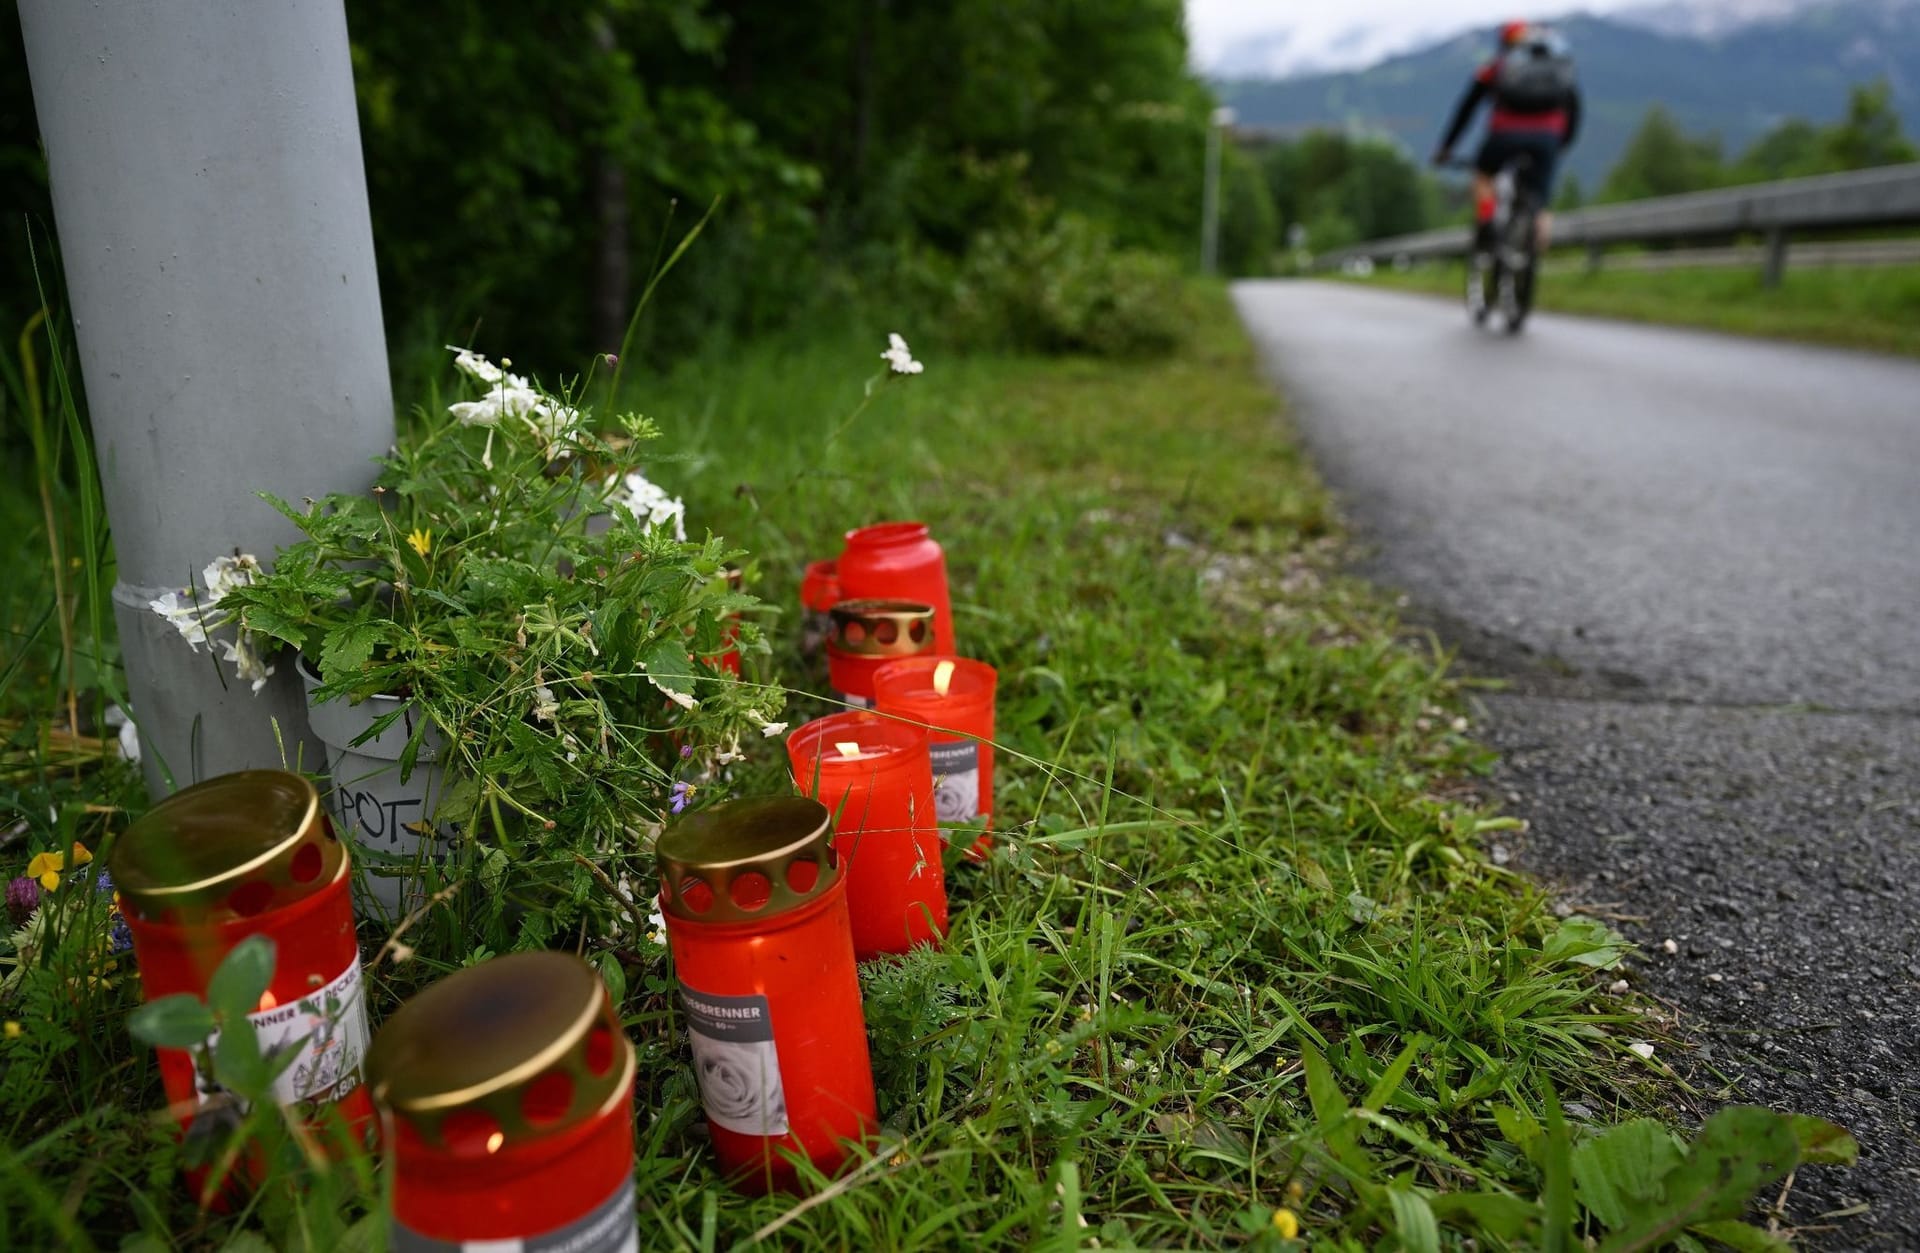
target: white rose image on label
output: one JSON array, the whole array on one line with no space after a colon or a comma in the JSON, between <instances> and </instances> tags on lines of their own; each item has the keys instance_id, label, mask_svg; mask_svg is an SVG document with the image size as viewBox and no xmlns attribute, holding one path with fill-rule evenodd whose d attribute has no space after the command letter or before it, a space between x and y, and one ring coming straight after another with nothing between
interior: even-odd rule
<instances>
[{"instance_id":1,"label":"white rose image on label","mask_svg":"<svg viewBox=\"0 0 1920 1253\"><path fill-rule=\"evenodd\" d=\"M931 744L930 752L935 783L935 804L937 819L942 822L970 822L980 816L979 793L980 789L979 744L970 740Z\"/></svg>"},{"instance_id":2,"label":"white rose image on label","mask_svg":"<svg viewBox=\"0 0 1920 1253\"><path fill-rule=\"evenodd\" d=\"M361 1085L361 1066L370 1041L358 955L348 969L327 985L293 1003L249 1013L263 1053L284 1048L298 1048L296 1060L273 1083L275 1098L283 1104L339 1102ZM198 1067L194 1078L197 1098L204 1104L215 1093ZM207 1048L217 1047L219 1032L211 1034Z\"/></svg>"},{"instance_id":3,"label":"white rose image on label","mask_svg":"<svg viewBox=\"0 0 1920 1253\"><path fill-rule=\"evenodd\" d=\"M790 1130L767 1000L764 996L720 996L697 991L682 985L681 994L688 1021L695 1070L704 1109L713 1124L742 1135L783 1136Z\"/></svg>"}]
</instances>

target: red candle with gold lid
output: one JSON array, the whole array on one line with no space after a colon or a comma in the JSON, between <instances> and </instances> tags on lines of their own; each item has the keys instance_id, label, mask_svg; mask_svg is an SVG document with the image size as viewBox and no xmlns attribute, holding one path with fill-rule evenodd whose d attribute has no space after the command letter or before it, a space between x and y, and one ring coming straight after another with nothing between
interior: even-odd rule
<instances>
[{"instance_id":1,"label":"red candle with gold lid","mask_svg":"<svg viewBox=\"0 0 1920 1253\"><path fill-rule=\"evenodd\" d=\"M871 707L874 698L873 675L880 667L897 658L912 656L933 647L935 610L925 603L890 599L840 600L829 613L831 628L828 639L829 679L834 699L856 707Z\"/></svg>"},{"instance_id":2,"label":"red candle with gold lid","mask_svg":"<svg viewBox=\"0 0 1920 1253\"><path fill-rule=\"evenodd\" d=\"M147 1001L182 992L204 1000L211 976L225 956L246 937L263 934L275 942L276 960L271 980L251 1018L263 1048L298 1045L298 1057L274 1083L280 1102L307 1110L316 1125L334 1111L356 1129L372 1116L362 1072L369 1031L350 893L351 864L345 845L337 839L313 786L303 776L279 770L252 770L215 777L167 797L131 825L115 844L109 864L129 930ZM158 1049L158 1064L169 1103L186 1120L215 1094L214 1082L189 1050Z\"/></svg>"},{"instance_id":3,"label":"red candle with gold lid","mask_svg":"<svg viewBox=\"0 0 1920 1253\"><path fill-rule=\"evenodd\" d=\"M906 718L929 728L936 811L940 823L991 827L996 669L977 660L924 654L887 662L873 674L877 711ZM990 846L984 834L972 847L979 852Z\"/></svg>"},{"instance_id":4,"label":"red candle with gold lid","mask_svg":"<svg viewBox=\"0 0 1920 1253\"><path fill-rule=\"evenodd\" d=\"M393 1175L393 1223L389 1247L396 1249L565 1248L580 1253L630 1253L638 1248L633 1173L635 1055L599 975L577 956L557 952L521 952L493 958L440 979L407 1001L383 1025L367 1058L368 1077Z\"/></svg>"},{"instance_id":5,"label":"red candle with gold lid","mask_svg":"<svg viewBox=\"0 0 1920 1253\"><path fill-rule=\"evenodd\" d=\"M869 1140L877 1126L874 1089L849 920L844 863L833 846L828 810L817 801L796 797L762 797L728 801L669 825L656 844L662 887L660 899L702 1099L717 1157L733 1184L744 1191L792 1190L798 1184L797 1157L830 1174L847 1158L850 1142Z\"/></svg>"},{"instance_id":6,"label":"red candle with gold lid","mask_svg":"<svg viewBox=\"0 0 1920 1253\"><path fill-rule=\"evenodd\" d=\"M802 652L810 655L823 645L830 628L828 613L840 597L836 561L829 559L810 562L804 569L800 587L800 597L804 611L802 638Z\"/></svg>"},{"instance_id":7,"label":"red candle with gold lid","mask_svg":"<svg viewBox=\"0 0 1920 1253\"><path fill-rule=\"evenodd\" d=\"M944 549L932 538L925 523L911 521L882 522L848 532L836 568L839 596L843 599L904 599L924 603L933 608L934 651L952 655L956 650Z\"/></svg>"},{"instance_id":8,"label":"red candle with gold lid","mask_svg":"<svg viewBox=\"0 0 1920 1253\"><path fill-rule=\"evenodd\" d=\"M936 942L946 931L947 909L941 844L934 809L932 775L926 729L857 709L816 719L796 728L786 739L791 767L800 792L818 798L834 815L834 846L846 865L854 950L860 959L906 951L915 944Z\"/></svg>"}]
</instances>

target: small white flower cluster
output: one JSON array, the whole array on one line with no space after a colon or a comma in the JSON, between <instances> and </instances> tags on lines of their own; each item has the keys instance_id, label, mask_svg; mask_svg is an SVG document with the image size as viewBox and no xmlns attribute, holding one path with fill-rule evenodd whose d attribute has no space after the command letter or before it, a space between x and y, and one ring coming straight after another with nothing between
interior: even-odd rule
<instances>
[{"instance_id":1,"label":"small white flower cluster","mask_svg":"<svg viewBox=\"0 0 1920 1253\"><path fill-rule=\"evenodd\" d=\"M608 503L623 506L650 530L670 521L676 541L686 542L684 499L669 496L665 490L654 484L638 471L626 474L623 480L617 476L609 477L605 485L612 490Z\"/></svg>"},{"instance_id":2,"label":"small white flower cluster","mask_svg":"<svg viewBox=\"0 0 1920 1253\"><path fill-rule=\"evenodd\" d=\"M527 378L506 372L483 356L458 346L447 346L455 355L455 367L490 388L479 400L453 403L448 409L463 425L497 427L504 418L517 419L542 441L548 456L558 455L562 441L573 434L581 419L579 409L557 402L531 385Z\"/></svg>"},{"instance_id":3,"label":"small white flower cluster","mask_svg":"<svg viewBox=\"0 0 1920 1253\"><path fill-rule=\"evenodd\" d=\"M201 573L206 592L197 598L191 589L168 593L149 602L150 609L169 621L196 652L204 643L220 651L221 659L234 665L238 678L250 681L253 693L262 689L275 669L265 661L250 632L239 628L232 639L212 638L212 633L236 623L238 615L218 609L231 589L251 584L261 565L252 554L217 557Z\"/></svg>"},{"instance_id":4,"label":"small white flower cluster","mask_svg":"<svg viewBox=\"0 0 1920 1253\"><path fill-rule=\"evenodd\" d=\"M915 375L923 372L925 364L914 359L907 343L899 333L889 333L889 347L880 355L888 364L893 373L905 375Z\"/></svg>"}]
</instances>

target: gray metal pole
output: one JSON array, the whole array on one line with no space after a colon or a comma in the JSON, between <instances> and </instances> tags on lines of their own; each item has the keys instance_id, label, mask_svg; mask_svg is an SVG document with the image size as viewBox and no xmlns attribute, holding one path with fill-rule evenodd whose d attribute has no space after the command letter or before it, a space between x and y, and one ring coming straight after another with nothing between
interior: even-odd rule
<instances>
[{"instance_id":1,"label":"gray metal pole","mask_svg":"<svg viewBox=\"0 0 1920 1253\"><path fill-rule=\"evenodd\" d=\"M1221 155L1221 110L1217 110L1210 119L1207 131L1203 185L1201 270L1204 274L1213 275L1217 269L1219 179Z\"/></svg>"},{"instance_id":2,"label":"gray metal pole","mask_svg":"<svg viewBox=\"0 0 1920 1253\"><path fill-rule=\"evenodd\" d=\"M20 11L91 420L117 556L116 613L148 787L156 796L175 785L240 768L281 764L277 722L288 765L325 766L307 728L300 682L287 660L259 695L204 653L196 655L147 602L188 584L214 556L246 550L266 560L296 533L253 493L263 489L293 500L367 487L395 429L342 0L151 0L136 4L19 0Z\"/></svg>"},{"instance_id":3,"label":"gray metal pole","mask_svg":"<svg viewBox=\"0 0 1920 1253\"><path fill-rule=\"evenodd\" d=\"M1780 286L1786 269L1788 252L1788 231L1783 227L1776 226L1767 230L1765 238L1765 260L1763 272L1763 287L1772 289Z\"/></svg>"}]
</instances>

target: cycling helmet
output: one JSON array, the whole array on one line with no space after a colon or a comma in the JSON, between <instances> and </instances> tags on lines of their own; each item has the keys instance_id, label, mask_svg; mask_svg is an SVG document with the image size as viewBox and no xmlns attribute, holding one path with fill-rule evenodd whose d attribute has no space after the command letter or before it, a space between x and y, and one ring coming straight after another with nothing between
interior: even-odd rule
<instances>
[{"instance_id":1,"label":"cycling helmet","mask_svg":"<svg viewBox=\"0 0 1920 1253\"><path fill-rule=\"evenodd\" d=\"M1499 33L1499 40L1501 48L1510 48L1522 42L1530 32L1531 24L1524 21L1511 21L1501 25Z\"/></svg>"}]
</instances>

